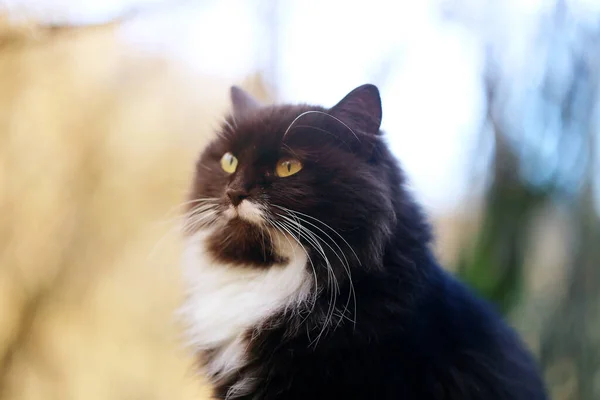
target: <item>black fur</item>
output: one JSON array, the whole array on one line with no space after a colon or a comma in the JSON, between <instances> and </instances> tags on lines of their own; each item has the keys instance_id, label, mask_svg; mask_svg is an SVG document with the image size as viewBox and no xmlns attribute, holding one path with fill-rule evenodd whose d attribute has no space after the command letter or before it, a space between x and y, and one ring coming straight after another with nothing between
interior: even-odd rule
<instances>
[{"instance_id":1,"label":"black fur","mask_svg":"<svg viewBox=\"0 0 600 400\"><path fill-rule=\"evenodd\" d=\"M318 233L327 232L329 247L322 245L339 285L339 293L333 291L324 258L309 239L301 239L313 261L320 289L315 302L297 310L282 310L259 329L247 332L249 363L227 380L216 384L215 395L222 400L232 385L242 379L252 378L252 391L239 399L379 399L424 400L435 399L546 400L545 390L534 361L515 333L491 307L441 268L432 254L430 228L420 209L406 190L404 176L380 133L381 109L378 91L373 85L366 85L356 89L331 110L313 106L273 106L258 108L237 119L230 117L219 138L207 148L199 161L191 198L212 197L223 198L228 187L247 191L251 199L266 205L274 220L285 221L276 204L319 220L336 230L344 238L307 216L304 225ZM279 261L270 244L258 239L261 228L251 224L241 223L227 228L230 242L224 236L214 240L213 256L227 262L250 262L258 268L276 268ZM304 170L288 178L278 178L272 173L275 162L286 155L302 160ZM219 159L228 150L239 158L239 167L235 174L229 176L219 168ZM338 257L339 249L343 249L344 257Z\"/></svg>"}]
</instances>

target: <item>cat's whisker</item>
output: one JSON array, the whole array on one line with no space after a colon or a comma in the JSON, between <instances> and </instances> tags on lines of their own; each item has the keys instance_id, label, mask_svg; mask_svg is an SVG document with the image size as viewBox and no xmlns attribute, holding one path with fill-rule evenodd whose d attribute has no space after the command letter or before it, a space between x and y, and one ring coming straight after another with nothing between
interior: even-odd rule
<instances>
[{"instance_id":1,"label":"cat's whisker","mask_svg":"<svg viewBox=\"0 0 600 400\"><path fill-rule=\"evenodd\" d=\"M320 239L339 259L342 264L348 263L347 262L344 255L344 259L324 240L317 234L306 227L301 225L299 222L290 220L290 219L282 215L281 217L287 221L294 224L299 228L297 229L304 231L312 237L316 239ZM317 240L315 240L320 249L322 255L326 258L324 250ZM343 252L342 255L343 257Z\"/></svg>"},{"instance_id":2,"label":"cat's whisker","mask_svg":"<svg viewBox=\"0 0 600 400\"><path fill-rule=\"evenodd\" d=\"M234 113L231 114L231 119L233 123L234 128L237 128L238 126Z\"/></svg>"},{"instance_id":3,"label":"cat's whisker","mask_svg":"<svg viewBox=\"0 0 600 400\"><path fill-rule=\"evenodd\" d=\"M331 264L323 248L319 242L317 238L315 238L312 232L306 230L303 226L298 223L283 216L280 216L285 219L291 227L297 228L299 234L303 235L313 246L315 246L317 251L321 254L325 261L329 270L333 270ZM339 290L339 287L336 288Z\"/></svg>"},{"instance_id":4,"label":"cat's whisker","mask_svg":"<svg viewBox=\"0 0 600 400\"><path fill-rule=\"evenodd\" d=\"M289 243L289 239L287 239L286 233L292 237L304 251L312 268L315 275L315 283L316 281L316 270L314 266L313 262L308 252L305 247L301 242L298 237L295 236L289 229L286 225L277 222L271 219L270 223L275 227L282 232L288 241ZM291 242L290 245L291 247Z\"/></svg>"},{"instance_id":5,"label":"cat's whisker","mask_svg":"<svg viewBox=\"0 0 600 400\"><path fill-rule=\"evenodd\" d=\"M176 224L166 231L159 239L154 245L148 254L145 260L148 260L153 257L155 253L161 246L164 242L171 234L184 232L191 228L196 221L197 217L193 217L192 212L191 211L178 218L180 223L182 220L184 224Z\"/></svg>"},{"instance_id":6,"label":"cat's whisker","mask_svg":"<svg viewBox=\"0 0 600 400\"><path fill-rule=\"evenodd\" d=\"M222 118L222 122L232 131L235 131L235 127L228 121L227 120L226 118ZM235 124L235 121L234 122Z\"/></svg>"},{"instance_id":7,"label":"cat's whisker","mask_svg":"<svg viewBox=\"0 0 600 400\"><path fill-rule=\"evenodd\" d=\"M288 228L273 220L270 220L270 223L278 230L283 233L287 240L287 235L289 235L295 240L305 253L310 264L312 269L315 282L315 291L313 295L312 306L307 315L301 322L302 323L308 318L314 309L316 305L316 298L318 294L318 283L316 271L313 261L305 247L301 242L300 239L290 232Z\"/></svg>"},{"instance_id":8,"label":"cat's whisker","mask_svg":"<svg viewBox=\"0 0 600 400\"><path fill-rule=\"evenodd\" d=\"M302 219L295 215L296 220L295 222L298 227L310 231L310 229L301 225L298 221L299 219L313 227L317 229L329 239L337 248L339 252L332 248L326 241L319 237L319 235L315 234L314 235L316 238L320 238L323 242L338 258L348 277L349 281L349 289L348 298L345 305L344 309L342 313L343 315L348 309L352 299L354 303L354 315L356 315L356 296L352 279L350 267L348 261L343 252L341 248L333 238L321 229L315 225L304 219ZM340 317L337 324L335 329L337 329L342 320ZM287 219L290 223L289 218L282 216L280 217ZM289 214L291 215L293 214L288 212ZM340 256L340 252L343 258Z\"/></svg>"},{"instance_id":9,"label":"cat's whisker","mask_svg":"<svg viewBox=\"0 0 600 400\"><path fill-rule=\"evenodd\" d=\"M274 221L272 221L273 226L287 237L286 233L290 235L295 240L305 253L310 264L313 272L314 282L315 289L310 300L311 306L308 310L306 316L301 320L299 324L303 324L306 320L312 313L315 307L318 294L318 283L316 271L314 264L310 255L299 239L294 235L286 228L278 224ZM298 315L300 315L300 309L298 309Z\"/></svg>"},{"instance_id":10,"label":"cat's whisker","mask_svg":"<svg viewBox=\"0 0 600 400\"><path fill-rule=\"evenodd\" d=\"M296 122L302 117L306 115L313 114L318 114L326 116L333 119L348 129L354 136L359 143L361 141L355 131L350 128L347 124L338 118L328 113L322 111L314 110L309 110L311 111L306 111L297 116L290 124L284 133L283 137L285 137L294 124Z\"/></svg>"},{"instance_id":11,"label":"cat's whisker","mask_svg":"<svg viewBox=\"0 0 600 400\"><path fill-rule=\"evenodd\" d=\"M348 277L349 281L349 289L348 298L345 305L342 315L347 311L352 299L354 303L354 314L356 317L356 296L353 283L350 266L346 257L342 249L333 238L321 229L315 225L307 221L296 216L296 218L300 219L311 226L317 229L323 234L330 240L332 241L339 251L334 250L324 239L323 241L330 249L339 259ZM337 329L342 320L340 317L337 324L335 329ZM343 261L339 254L339 253L343 256ZM309 230L311 229L304 227Z\"/></svg>"},{"instance_id":12,"label":"cat's whisker","mask_svg":"<svg viewBox=\"0 0 600 400\"><path fill-rule=\"evenodd\" d=\"M228 140L228 137L224 132L216 130L215 133L218 138L225 141ZM205 169L209 170L210 172L210 169L205 167Z\"/></svg>"},{"instance_id":13,"label":"cat's whisker","mask_svg":"<svg viewBox=\"0 0 600 400\"><path fill-rule=\"evenodd\" d=\"M201 204L207 204L205 203L213 204L220 199L217 198L197 198L195 199L183 202L180 203L170 209L166 214L167 215L183 207L188 206L192 204L196 205Z\"/></svg>"},{"instance_id":14,"label":"cat's whisker","mask_svg":"<svg viewBox=\"0 0 600 400\"><path fill-rule=\"evenodd\" d=\"M296 250L287 236L283 231L274 224L275 221L268 215L266 215L265 219L265 223L270 226L277 230L285 238L289 245L292 250L292 254L295 258L296 254ZM266 229L269 235L271 243L273 243L274 242L272 233L270 229ZM281 237L277 236L277 247L279 248L281 247L280 238Z\"/></svg>"},{"instance_id":15,"label":"cat's whisker","mask_svg":"<svg viewBox=\"0 0 600 400\"><path fill-rule=\"evenodd\" d=\"M293 216L298 220L300 220L306 224L312 226L324 235L336 246L343 258L343 260L340 258L340 261L342 263L349 268L349 263L342 249L341 248L333 238L324 231L317 226L311 223L310 222L300 218L297 216ZM339 254L327 244L327 246L331 248L331 249L339 258ZM297 224L301 225L299 222ZM325 240L324 243L326 243ZM289 214L292 215L294 214Z\"/></svg>"},{"instance_id":16,"label":"cat's whisker","mask_svg":"<svg viewBox=\"0 0 600 400\"><path fill-rule=\"evenodd\" d=\"M195 217L205 212L216 208L218 204L214 203L215 204L202 204L194 207L189 210L185 213L181 215L174 217L167 221L164 221L164 223L177 223L177 225L182 225L183 227L188 226L190 222L194 220ZM183 221L183 224L180 223Z\"/></svg>"},{"instance_id":17,"label":"cat's whisker","mask_svg":"<svg viewBox=\"0 0 600 400\"><path fill-rule=\"evenodd\" d=\"M205 211L216 207L216 204L211 204L209 208L208 205L202 205L194 207L187 212L181 215L164 222L162 223L174 223L174 226L167 230L167 232L161 236L153 246L145 260L149 260L161 246L169 235L183 231L187 231L195 223L197 218L196 215L201 211L205 212ZM179 204L177 207L181 207L186 205L195 203L212 201L214 199L204 198L190 201Z\"/></svg>"},{"instance_id":18,"label":"cat's whisker","mask_svg":"<svg viewBox=\"0 0 600 400\"><path fill-rule=\"evenodd\" d=\"M361 261L351 245L347 241L341 234L330 226L319 219L304 213L294 210L278 205L272 205L275 207L293 214L298 218L304 217L309 218L314 221L319 223L330 230L342 240L348 247L352 252L356 259L360 266L361 265Z\"/></svg>"},{"instance_id":19,"label":"cat's whisker","mask_svg":"<svg viewBox=\"0 0 600 400\"><path fill-rule=\"evenodd\" d=\"M349 147L351 146L346 142L346 141L341 138L336 137L333 133L329 131L315 126L307 125L296 125L291 129L300 129L302 128L315 130L319 132L324 133L328 135L338 139L339 140L345 145Z\"/></svg>"},{"instance_id":20,"label":"cat's whisker","mask_svg":"<svg viewBox=\"0 0 600 400\"><path fill-rule=\"evenodd\" d=\"M329 239L337 248L339 252L332 248L326 241L321 238L324 244L326 244L329 249L337 256L347 273L349 278L352 285L352 280L350 274L350 267L347 259L342 249L333 238L321 229L315 225L306 220L294 215L288 212L291 216L296 219L296 223L300 226L302 226L298 220L300 220L317 229ZM305 227L301 227L308 230L312 232L309 228ZM319 237L318 235L315 236Z\"/></svg>"},{"instance_id":21,"label":"cat's whisker","mask_svg":"<svg viewBox=\"0 0 600 400\"><path fill-rule=\"evenodd\" d=\"M261 238L262 242L262 246L261 250L263 254L263 260L267 260L266 248L265 235L265 229L260 229Z\"/></svg>"},{"instance_id":22,"label":"cat's whisker","mask_svg":"<svg viewBox=\"0 0 600 400\"><path fill-rule=\"evenodd\" d=\"M212 210L216 209L216 205L200 205L189 210L184 216L187 220L191 220L197 217L201 216L205 213Z\"/></svg>"},{"instance_id":23,"label":"cat's whisker","mask_svg":"<svg viewBox=\"0 0 600 400\"><path fill-rule=\"evenodd\" d=\"M315 340L311 345L317 346L320 339L332 321L335 310L337 295L340 291L340 287L330 262L324 250L320 244L319 239L315 234L298 223L292 220L287 219L287 223L293 226L294 224L298 229L301 237L303 237L319 250L325 261L328 273L328 281L332 286L332 290L330 290L330 299L325 321L319 334Z\"/></svg>"},{"instance_id":24,"label":"cat's whisker","mask_svg":"<svg viewBox=\"0 0 600 400\"><path fill-rule=\"evenodd\" d=\"M186 221L182 228L184 232L200 227L200 226L209 225L217 219L217 212L216 207L206 209L201 211L203 212L198 212L191 215Z\"/></svg>"},{"instance_id":25,"label":"cat's whisker","mask_svg":"<svg viewBox=\"0 0 600 400\"><path fill-rule=\"evenodd\" d=\"M179 214L173 217L169 217L169 215L181 208L188 206L191 204L197 204L201 203L200 205L208 203L214 206L219 198L202 198L183 202L174 206L168 210L165 214L165 218L157 221L156 222L157 225L161 225L170 224L186 218L189 216L192 211L194 211L195 207L182 214Z\"/></svg>"},{"instance_id":26,"label":"cat's whisker","mask_svg":"<svg viewBox=\"0 0 600 400\"><path fill-rule=\"evenodd\" d=\"M209 208L198 211L189 216L188 221L191 223L197 223L208 218L209 217L214 217L217 213L217 211L215 207L211 207L213 208Z\"/></svg>"},{"instance_id":27,"label":"cat's whisker","mask_svg":"<svg viewBox=\"0 0 600 400\"><path fill-rule=\"evenodd\" d=\"M195 208L186 213L185 218L188 221L193 221L194 219L199 218L207 214L208 212L216 210L216 205L212 205L210 206L204 206Z\"/></svg>"},{"instance_id":28,"label":"cat's whisker","mask_svg":"<svg viewBox=\"0 0 600 400\"><path fill-rule=\"evenodd\" d=\"M212 170L210 167L203 165L199 165L199 167L211 173L213 172L213 168Z\"/></svg>"}]
</instances>

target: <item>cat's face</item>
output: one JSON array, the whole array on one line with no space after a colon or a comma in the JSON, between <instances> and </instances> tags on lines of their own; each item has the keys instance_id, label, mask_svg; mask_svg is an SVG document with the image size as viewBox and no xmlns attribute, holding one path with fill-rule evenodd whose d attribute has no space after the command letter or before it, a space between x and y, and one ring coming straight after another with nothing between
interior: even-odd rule
<instances>
[{"instance_id":1,"label":"cat's face","mask_svg":"<svg viewBox=\"0 0 600 400\"><path fill-rule=\"evenodd\" d=\"M366 85L357 88L331 109L311 106L261 106L238 88L232 89L233 113L222 127L217 139L208 146L199 159L191 197L190 231L210 231L209 250L213 256L228 263L265 266L284 261L277 251L277 240L298 240L306 247L347 257L354 252L353 243L367 238L373 226L391 207L388 184L385 179L385 166L377 163L373 153L377 151L381 113L379 94L374 86Z\"/></svg>"}]
</instances>

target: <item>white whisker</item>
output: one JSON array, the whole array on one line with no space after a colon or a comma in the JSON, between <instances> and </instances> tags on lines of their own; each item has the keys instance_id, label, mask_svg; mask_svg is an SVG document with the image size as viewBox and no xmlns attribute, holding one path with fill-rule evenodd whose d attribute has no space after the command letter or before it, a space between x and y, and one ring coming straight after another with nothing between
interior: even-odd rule
<instances>
[{"instance_id":1,"label":"white whisker","mask_svg":"<svg viewBox=\"0 0 600 400\"><path fill-rule=\"evenodd\" d=\"M236 130L235 129L234 126L230 123L229 122L226 118L223 118L222 120L223 122L232 132ZM235 119L234 122L235 124Z\"/></svg>"},{"instance_id":2,"label":"white whisker","mask_svg":"<svg viewBox=\"0 0 600 400\"><path fill-rule=\"evenodd\" d=\"M327 224L316 218L306 214L277 205L272 205L288 215L279 214L278 216L282 219L281 225L287 225L289 229L293 229L310 244L323 258L326 265L328 276L328 281L331 286L330 299L330 306L327 311L324 325L319 334L311 344L317 345L320 338L323 335L334 315L338 318L337 325L332 329L337 329L342 321L346 319L355 325L357 307L356 296L349 262L343 250L334 238L314 223L320 224L332 232L343 241L356 258L360 265L360 260L354 250L347 241L337 231ZM338 314L335 307L337 294L340 289L332 267L320 242L322 242L338 259L348 278L349 286L348 297L343 309ZM354 318L347 317L346 313L349 309L352 300L354 307ZM311 227L318 232L313 231L309 228ZM315 222L310 222L308 218ZM332 245L328 244L331 240Z\"/></svg>"},{"instance_id":3,"label":"white whisker","mask_svg":"<svg viewBox=\"0 0 600 400\"><path fill-rule=\"evenodd\" d=\"M317 218L298 211L293 210L277 205L272 205L275 207L288 212L294 213L297 217L300 216L306 217L321 224L332 231L336 235L347 245L352 252L356 259L359 264L361 263L360 259L354 250L342 235L330 226Z\"/></svg>"},{"instance_id":4,"label":"white whisker","mask_svg":"<svg viewBox=\"0 0 600 400\"><path fill-rule=\"evenodd\" d=\"M165 217L167 217L174 212L183 207L188 206L191 204L197 204L202 203L200 204L210 203L214 206L219 199L217 198L200 198L183 202L171 208L165 213ZM194 210L193 208L184 213L171 218L167 218L163 220L156 221L157 225L169 224L177 221L186 217L190 212Z\"/></svg>"},{"instance_id":5,"label":"white whisker","mask_svg":"<svg viewBox=\"0 0 600 400\"><path fill-rule=\"evenodd\" d=\"M180 208L187 205L194 204L199 204L192 208L185 213L181 215L162 222L163 223L173 223L177 222L174 226L167 230L167 232L159 238L159 239L154 245L148 254L145 260L149 260L161 246L169 235L190 229L194 225L201 221L198 219L197 214L208 212L212 210L216 207L215 198L201 198L184 202L171 209L170 213L176 208ZM213 215L214 211L209 215Z\"/></svg>"},{"instance_id":6,"label":"white whisker","mask_svg":"<svg viewBox=\"0 0 600 400\"><path fill-rule=\"evenodd\" d=\"M298 237L291 233L288 228L284 226L273 220L268 221L279 231L284 234L289 243L289 239L287 239L287 235L291 236L298 244L307 256L307 259L312 268L313 274L315 280L314 285L315 283L315 293L313 294L314 300L313 298L313 303L311 308L308 312L306 317L301 323L310 315L314 308L316 304L315 300L318 292L318 283L316 271L314 264L308 252L304 246L301 242Z\"/></svg>"},{"instance_id":7,"label":"white whisker","mask_svg":"<svg viewBox=\"0 0 600 400\"><path fill-rule=\"evenodd\" d=\"M325 321L319 334L313 343L315 347L332 320L335 310L336 299L340 289L335 274L327 256L320 244L317 237L315 237L314 233L297 223L292 221L291 224L288 219L288 224L296 227L299 231L300 236L309 241L312 245L318 249L326 264L328 275L328 281L332 286L332 290L330 290L330 299ZM286 223L282 221L282 225L286 225Z\"/></svg>"},{"instance_id":8,"label":"white whisker","mask_svg":"<svg viewBox=\"0 0 600 400\"><path fill-rule=\"evenodd\" d=\"M294 218L314 227L327 237L338 249L339 253L333 249L324 239L323 242L339 259L349 279L350 285L350 289L345 307L343 313L348 309L351 299L354 298L354 306L355 308L354 313L356 316L356 296L352 279L351 274L350 267L347 259L342 249L333 238L324 231L317 226L302 218L296 215L295 214ZM294 211L290 210L286 211L291 215L293 215ZM340 325L341 319L340 319L336 327ZM343 257L343 261L339 254L340 252ZM282 216L284 218L288 217ZM305 229L309 228L303 227ZM323 222L320 223L324 224Z\"/></svg>"},{"instance_id":9,"label":"white whisker","mask_svg":"<svg viewBox=\"0 0 600 400\"><path fill-rule=\"evenodd\" d=\"M302 113L295 118L290 124L284 133L283 137L285 137L291 128L297 120L306 115L311 114L321 114L329 117L335 120L341 124L349 130L360 143L360 140L358 136L348 125L338 118L332 115L325 112L314 110L310 110L312 111L307 111Z\"/></svg>"}]
</instances>

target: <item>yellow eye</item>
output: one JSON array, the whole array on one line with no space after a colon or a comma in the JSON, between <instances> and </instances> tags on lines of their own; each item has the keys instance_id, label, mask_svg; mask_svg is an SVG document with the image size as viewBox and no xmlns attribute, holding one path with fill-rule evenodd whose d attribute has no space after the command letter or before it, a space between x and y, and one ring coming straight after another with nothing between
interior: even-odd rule
<instances>
[{"instance_id":1,"label":"yellow eye","mask_svg":"<svg viewBox=\"0 0 600 400\"><path fill-rule=\"evenodd\" d=\"M232 153L227 152L222 156L221 161L221 166L224 171L230 174L236 171L237 165L238 165L238 161L236 157L231 154Z\"/></svg>"},{"instance_id":2,"label":"yellow eye","mask_svg":"<svg viewBox=\"0 0 600 400\"><path fill-rule=\"evenodd\" d=\"M277 164L276 168L276 172L277 176L282 177L287 177L295 174L302 169L302 164L299 160L295 159L283 159L285 160L280 160Z\"/></svg>"}]
</instances>

